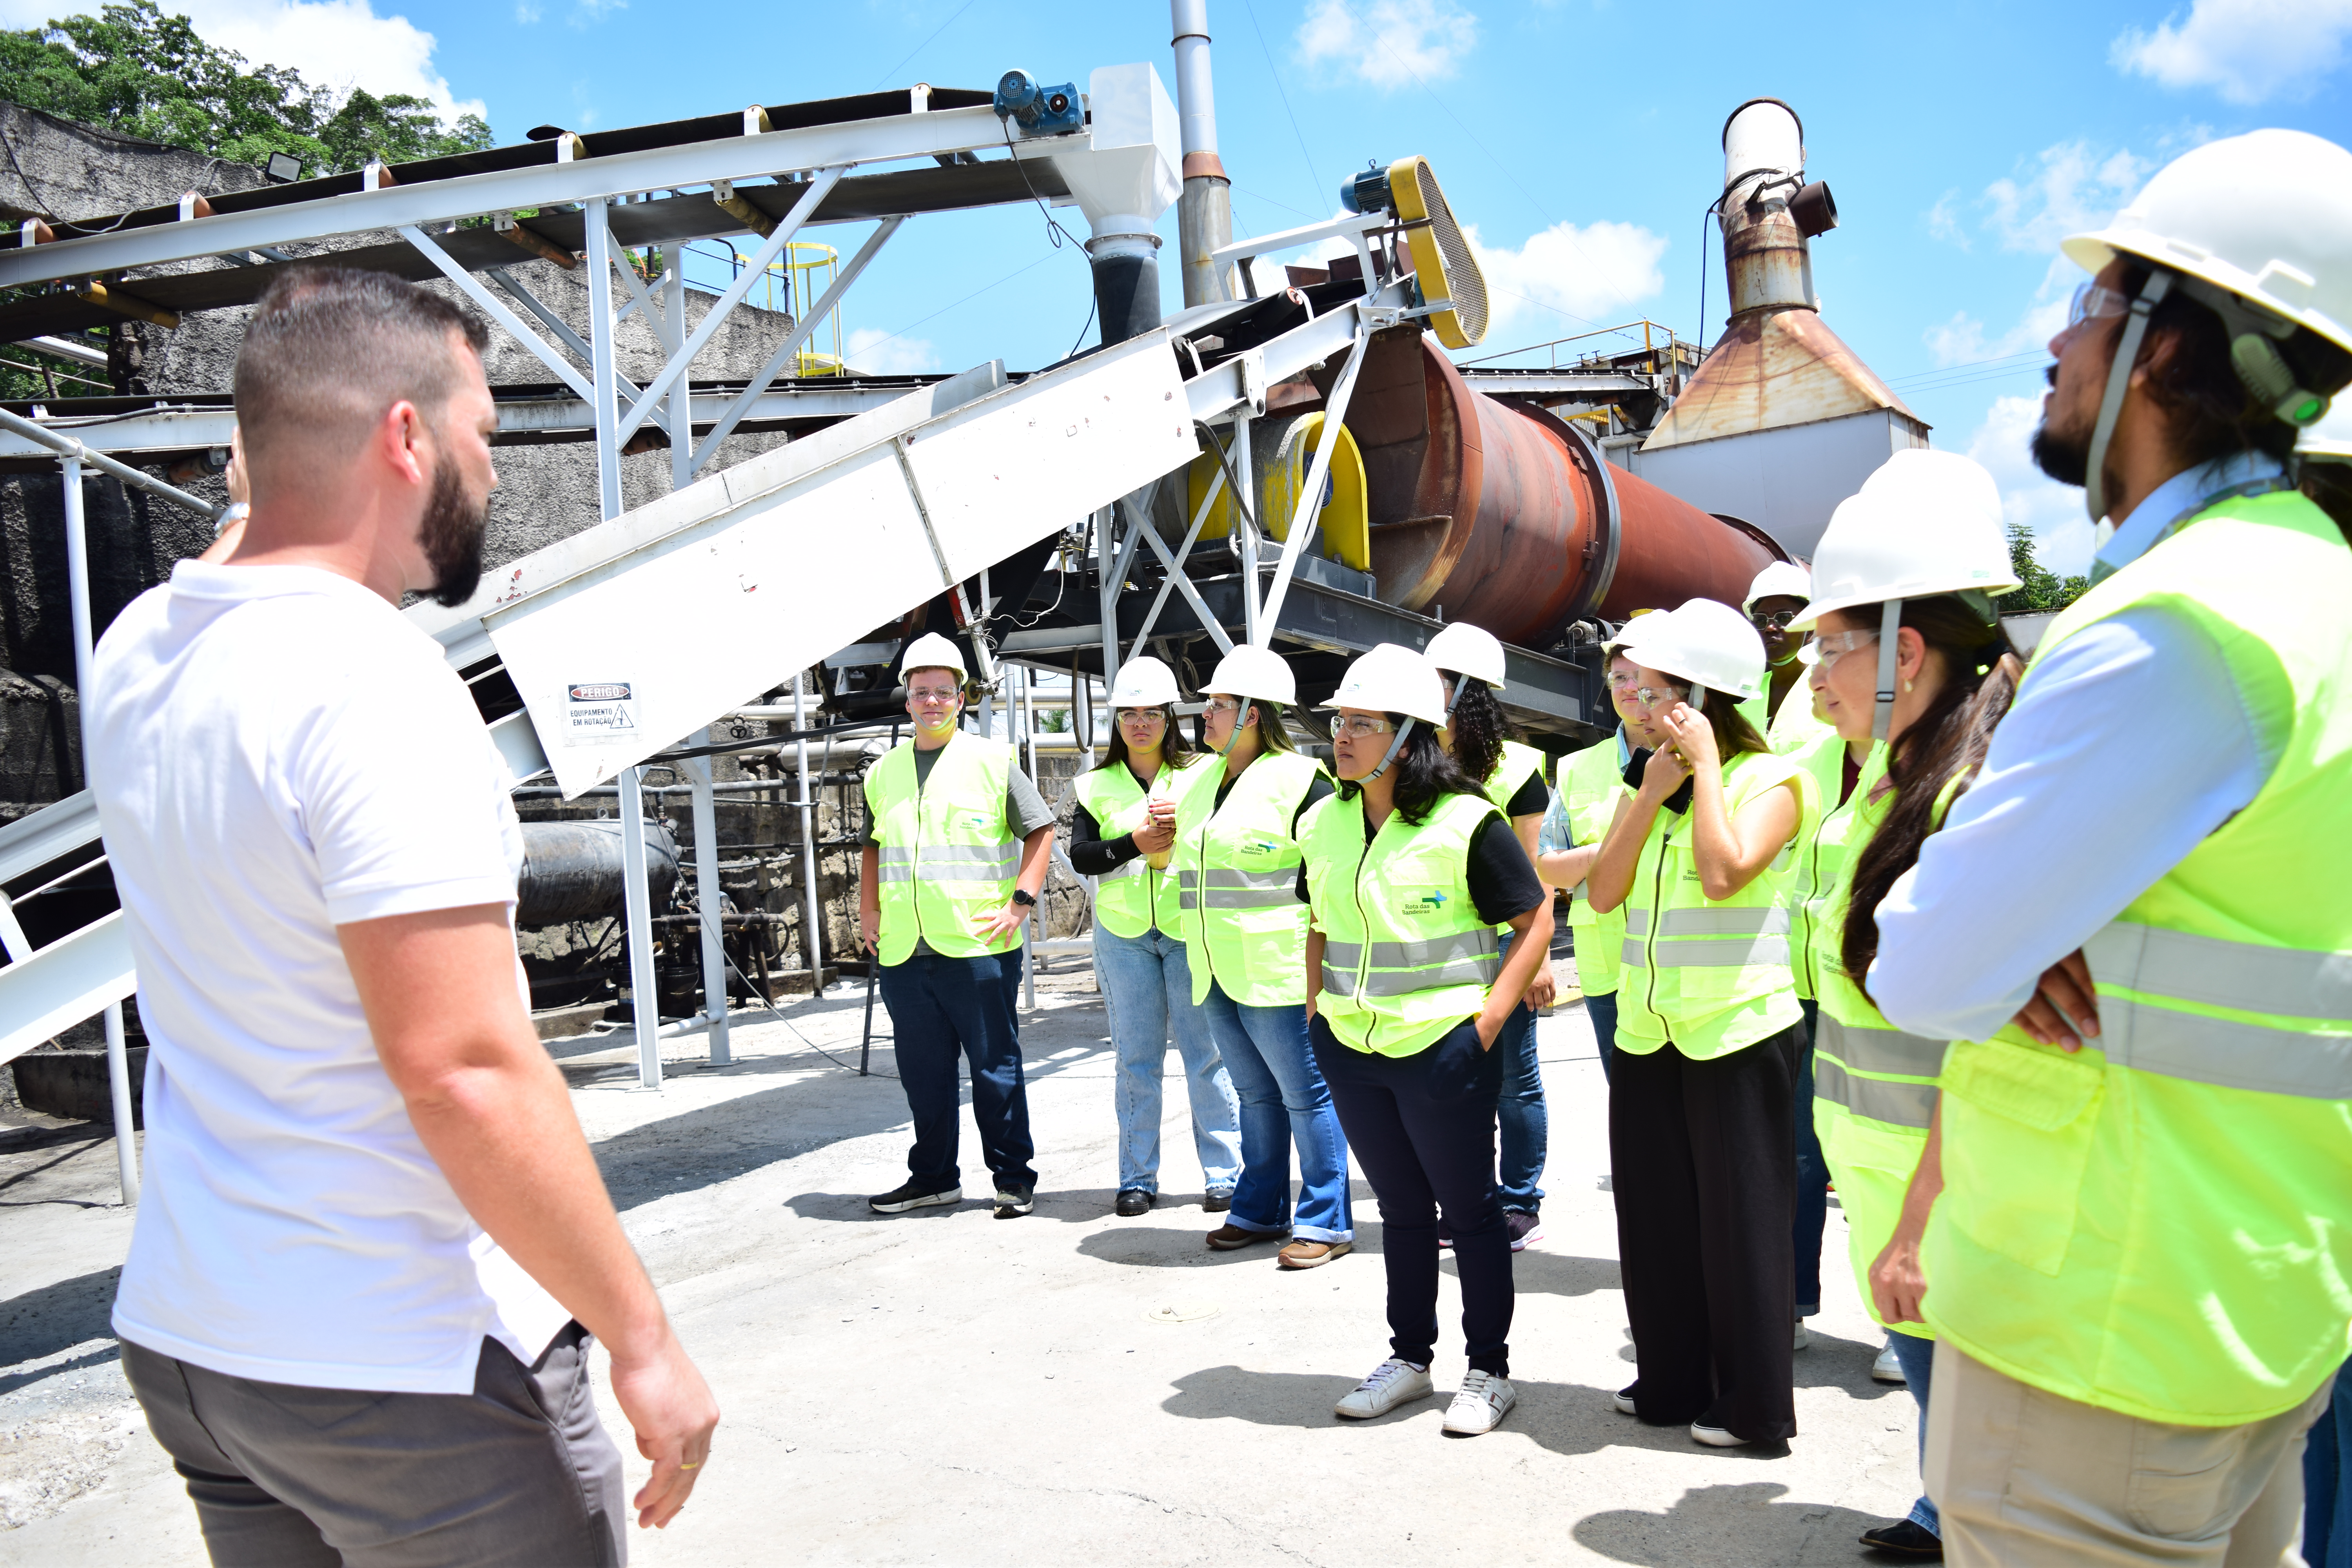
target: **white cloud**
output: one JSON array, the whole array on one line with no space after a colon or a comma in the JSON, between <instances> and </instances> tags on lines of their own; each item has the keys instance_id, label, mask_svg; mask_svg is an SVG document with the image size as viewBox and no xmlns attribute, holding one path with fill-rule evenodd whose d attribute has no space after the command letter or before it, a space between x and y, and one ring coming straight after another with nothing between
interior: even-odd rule
<instances>
[{"instance_id":1,"label":"white cloud","mask_svg":"<svg viewBox=\"0 0 2352 1568\"><path fill-rule=\"evenodd\" d=\"M584 27L603 20L614 12L626 9L626 0L576 0L568 20L574 27Z\"/></svg>"},{"instance_id":2,"label":"white cloud","mask_svg":"<svg viewBox=\"0 0 2352 1568\"><path fill-rule=\"evenodd\" d=\"M1451 0L1370 0L1359 8L1349 0L1313 0L1295 37L1300 58L1307 66L1329 69L1385 89L1453 77L1477 42L1478 18Z\"/></svg>"},{"instance_id":3,"label":"white cloud","mask_svg":"<svg viewBox=\"0 0 2352 1568\"><path fill-rule=\"evenodd\" d=\"M1927 215L1926 219L1930 237L1955 244L1964 251L1969 248L1967 234L1958 215L1958 192L1956 188L1944 193Z\"/></svg>"},{"instance_id":4,"label":"white cloud","mask_svg":"<svg viewBox=\"0 0 2352 1568\"><path fill-rule=\"evenodd\" d=\"M2178 23L2176 11L2150 32L2129 26L2113 41L2109 57L2116 68L2146 77L2173 89L2211 86L2227 102L2252 106L2274 98L2306 100L2345 60L2347 36L2352 36L2352 0L2192 0L2187 21Z\"/></svg>"},{"instance_id":5,"label":"white cloud","mask_svg":"<svg viewBox=\"0 0 2352 1568\"><path fill-rule=\"evenodd\" d=\"M529 26L541 20L543 15L543 7L532 0L518 0L514 12L515 21L520 25Z\"/></svg>"},{"instance_id":6,"label":"white cloud","mask_svg":"<svg viewBox=\"0 0 2352 1568\"><path fill-rule=\"evenodd\" d=\"M1475 225L1465 227L1487 283L1491 315L1489 342L1507 343L1516 327L1519 335L1558 336L1574 331L1580 323L1621 321L1664 288L1660 261L1669 244L1666 237L1633 224L1601 219L1582 226L1563 221L1533 235L1517 249L1483 245Z\"/></svg>"},{"instance_id":7,"label":"white cloud","mask_svg":"<svg viewBox=\"0 0 2352 1568\"><path fill-rule=\"evenodd\" d=\"M2000 489L2006 521L2027 525L2034 533L2036 555L2048 569L2063 575L2086 574L2094 547L2093 526L2085 512L2082 490L2052 481L2034 466L2030 454L2030 439L2041 417L2041 399L2037 395L1997 397L1969 440L1966 454L1988 468Z\"/></svg>"},{"instance_id":8,"label":"white cloud","mask_svg":"<svg viewBox=\"0 0 2352 1568\"><path fill-rule=\"evenodd\" d=\"M1977 363L2009 357L2041 348L2063 327L2074 285L2083 280L2080 269L2062 256L2053 257L2026 311L2013 326L1996 335L1989 335L1983 323L1965 311L1957 312L1948 321L1928 329L1923 336L1937 368Z\"/></svg>"},{"instance_id":9,"label":"white cloud","mask_svg":"<svg viewBox=\"0 0 2352 1568\"><path fill-rule=\"evenodd\" d=\"M426 100L444 119L468 113L488 116L481 99L458 100L434 61L436 39L402 16L376 16L369 0L170 0L166 11L188 16L200 36L213 44L236 51L250 62L295 69L313 83L341 92L358 87L378 95L403 93ZM58 9L42 0L6 0L0 12L11 26L36 26Z\"/></svg>"},{"instance_id":10,"label":"white cloud","mask_svg":"<svg viewBox=\"0 0 2352 1568\"><path fill-rule=\"evenodd\" d=\"M887 375L929 372L939 367L933 344L929 341L886 333L877 328L857 328L848 334L845 356L856 370L868 374Z\"/></svg>"},{"instance_id":11,"label":"white cloud","mask_svg":"<svg viewBox=\"0 0 2352 1568\"><path fill-rule=\"evenodd\" d=\"M2123 149L2109 153L2081 139L2043 149L2022 179L2002 178L1987 186L1979 204L1987 210L1989 226L1999 233L2005 249L2028 251L2051 251L2063 237L2100 227L2140 185L2156 165Z\"/></svg>"}]
</instances>

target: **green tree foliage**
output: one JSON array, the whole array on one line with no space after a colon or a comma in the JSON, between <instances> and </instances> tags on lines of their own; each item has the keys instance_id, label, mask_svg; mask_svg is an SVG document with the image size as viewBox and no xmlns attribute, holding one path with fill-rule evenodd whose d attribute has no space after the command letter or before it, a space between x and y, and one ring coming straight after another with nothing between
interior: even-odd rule
<instances>
[{"instance_id":1,"label":"green tree foliage","mask_svg":"<svg viewBox=\"0 0 2352 1568\"><path fill-rule=\"evenodd\" d=\"M2088 577L2078 575L2061 578L2040 563L2033 551L2034 533L2028 525L2012 521L2007 526L2012 568L2021 579L2021 586L2000 598L1998 605L2004 614L2058 611L2067 606L2089 588Z\"/></svg>"},{"instance_id":2,"label":"green tree foliage","mask_svg":"<svg viewBox=\"0 0 2352 1568\"><path fill-rule=\"evenodd\" d=\"M22 31L0 32L0 98L104 129L249 164L260 165L275 152L299 158L308 176L357 169L372 156L397 163L490 146L490 129L478 116L464 115L452 126L436 118L428 100L406 94L375 95L359 88L344 93L308 81L293 69L248 63L242 56L203 40L185 16L165 16L152 0L132 0Z\"/></svg>"}]
</instances>

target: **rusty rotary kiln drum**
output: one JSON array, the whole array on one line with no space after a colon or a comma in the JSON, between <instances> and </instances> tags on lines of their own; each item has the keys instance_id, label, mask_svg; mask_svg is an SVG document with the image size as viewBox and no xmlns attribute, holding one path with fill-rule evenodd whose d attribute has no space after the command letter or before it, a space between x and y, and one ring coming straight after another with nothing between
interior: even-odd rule
<instances>
[{"instance_id":1,"label":"rusty rotary kiln drum","mask_svg":"<svg viewBox=\"0 0 2352 1568\"><path fill-rule=\"evenodd\" d=\"M1696 596L1740 605L1753 577L1779 554L1760 538L1698 510L1605 461L1591 440L1546 411L1516 409L1471 390L1434 342L1411 327L1375 336L1344 422L1359 446L1367 476L1371 563L1379 598L1402 607L1478 625L1507 642L1547 647L1567 622L1593 615L1622 621L1639 608L1670 608Z\"/></svg>"}]
</instances>

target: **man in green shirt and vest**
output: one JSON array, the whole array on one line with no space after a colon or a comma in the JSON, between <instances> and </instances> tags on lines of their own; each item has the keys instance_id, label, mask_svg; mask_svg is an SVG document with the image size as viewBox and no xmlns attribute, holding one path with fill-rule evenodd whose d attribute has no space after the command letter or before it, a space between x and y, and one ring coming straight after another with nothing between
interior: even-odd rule
<instances>
[{"instance_id":1,"label":"man in green shirt and vest","mask_svg":"<svg viewBox=\"0 0 2352 1568\"><path fill-rule=\"evenodd\" d=\"M2352 1310L2352 549L2335 522L2294 488L2294 443L2352 376L2352 153L2303 132L2263 131L2200 146L2158 173L2104 230L2066 240L2065 252L2092 273L2059 337L2035 458L2117 526L2094 559L2091 589L2048 628L1976 779L1875 911L1882 940L1867 988L1895 1027L1952 1044L1941 1066L1939 1106L1895 1236L1871 1271L1883 1321L1927 1322L1937 1339L1926 1477L1952 1562L2264 1565L2296 1563L2305 1436L2346 1356ZM1893 685L1892 620L1879 635L1881 700Z\"/></svg>"},{"instance_id":2,"label":"man in green shirt and vest","mask_svg":"<svg viewBox=\"0 0 2352 1568\"><path fill-rule=\"evenodd\" d=\"M907 1182L868 1200L873 1211L892 1214L960 1202L958 1052L969 1061L973 1114L994 1186L994 1216L1014 1218L1033 1211L1035 1180L1018 1032L1017 994L1024 974L1021 932L1046 877L1055 817L1005 743L959 730L967 678L961 653L949 638L928 633L907 647L901 664L915 734L876 763L864 783L870 825L861 859L861 946L880 959L880 992L892 1021L897 1064L914 1124Z\"/></svg>"}]
</instances>

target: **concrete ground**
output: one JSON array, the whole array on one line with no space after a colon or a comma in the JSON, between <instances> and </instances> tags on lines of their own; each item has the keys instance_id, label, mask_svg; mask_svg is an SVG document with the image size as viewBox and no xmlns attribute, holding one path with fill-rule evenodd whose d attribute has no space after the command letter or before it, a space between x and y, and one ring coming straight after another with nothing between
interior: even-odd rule
<instances>
[{"instance_id":1,"label":"concrete ground","mask_svg":"<svg viewBox=\"0 0 2352 1568\"><path fill-rule=\"evenodd\" d=\"M1916 1489L1911 1399L1867 1377L1879 1340L1854 1298L1842 1217L1832 1210L1822 1313L1796 1364L1800 1437L1780 1451L1710 1450L1612 1412L1608 1393L1631 1378L1608 1192L1602 1082L1581 1008L1565 1007L1538 1026L1552 1114L1544 1240L1518 1256L1513 1365L1521 1402L1498 1432L1469 1440L1442 1435L1443 1396L1365 1425L1338 1422L1330 1405L1385 1355L1378 1210L1358 1180L1358 1251L1314 1272L1278 1272L1268 1249L1210 1255L1181 1092L1168 1095L1161 1205L1139 1220L1113 1217L1112 1062L1091 981L1065 973L1046 979L1024 1035L1042 1184L1034 1216L994 1222L966 1121L966 1205L889 1219L870 1215L862 1197L902 1178L907 1115L897 1083L845 1071L814 1047L856 1061L864 991L853 984L790 1005L789 1021L736 1029L734 1066L698 1064L699 1039L667 1041L671 1077L659 1094L639 1091L626 1043L557 1047L622 1216L726 1411L710 1467L688 1510L666 1532L632 1531L638 1564L810 1563L1039 1564L1447 1563L1507 1560L1660 1564L1839 1564L1868 1561L1856 1533L1906 1510ZM172 1567L205 1561L192 1510L123 1385L106 1314L132 1222L114 1200L113 1145L80 1124L47 1124L0 1136L0 1563ZM1447 1394L1463 1370L1450 1284L1437 1384ZM607 1400L635 1489L646 1472Z\"/></svg>"}]
</instances>

